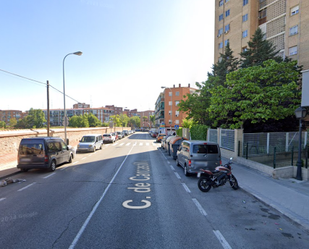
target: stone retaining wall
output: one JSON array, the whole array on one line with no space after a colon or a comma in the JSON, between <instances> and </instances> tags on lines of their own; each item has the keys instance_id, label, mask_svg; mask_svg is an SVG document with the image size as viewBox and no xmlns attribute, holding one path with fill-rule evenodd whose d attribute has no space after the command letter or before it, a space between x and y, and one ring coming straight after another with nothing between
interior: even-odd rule
<instances>
[{"instance_id":1,"label":"stone retaining wall","mask_svg":"<svg viewBox=\"0 0 309 249\"><path fill-rule=\"evenodd\" d=\"M34 137L47 136L47 130L43 129L38 129L36 130L33 129L29 130L18 130L4 131L0 132L0 157L4 156L8 154L15 154L17 157L17 152L21 139L26 138ZM70 145L75 147L78 143L82 136L88 134L101 134L125 130L131 130L131 127L123 127L125 128L119 127L112 128L103 127L94 128L67 128L67 136ZM64 140L65 136L64 133L64 129L50 129L50 137L60 137Z\"/></svg>"}]
</instances>

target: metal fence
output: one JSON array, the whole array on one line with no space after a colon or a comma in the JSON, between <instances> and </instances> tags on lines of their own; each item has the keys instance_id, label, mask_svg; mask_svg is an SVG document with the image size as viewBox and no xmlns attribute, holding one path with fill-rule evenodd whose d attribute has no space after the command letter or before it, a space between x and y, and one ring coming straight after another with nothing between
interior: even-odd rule
<instances>
[{"instance_id":1,"label":"metal fence","mask_svg":"<svg viewBox=\"0 0 309 249\"><path fill-rule=\"evenodd\" d=\"M216 142L217 143L219 141L219 143L220 147L231 151L235 151L234 145L235 137L235 132L234 130L226 129L221 129L219 140L218 140L218 131L217 129L210 129L209 132L209 136L208 140L212 142Z\"/></svg>"},{"instance_id":2,"label":"metal fence","mask_svg":"<svg viewBox=\"0 0 309 249\"><path fill-rule=\"evenodd\" d=\"M235 141L235 130L221 129L208 129L208 140L210 141L219 143L220 147L227 150L235 152L237 150L237 155L272 167L280 167L296 165L298 157L299 136L299 132L282 132L260 133L244 133L241 141ZM304 166L308 167L309 143L308 145L309 136L308 132L302 132L302 151L301 153ZM238 149L233 147L238 143Z\"/></svg>"},{"instance_id":3,"label":"metal fence","mask_svg":"<svg viewBox=\"0 0 309 249\"><path fill-rule=\"evenodd\" d=\"M271 133L245 133L243 140L243 157L255 161L274 167L280 167L292 165L296 164L298 154L299 134L298 132L275 132ZM308 156L306 152L307 147L308 133L306 132L302 132L302 159L305 160Z\"/></svg>"}]
</instances>

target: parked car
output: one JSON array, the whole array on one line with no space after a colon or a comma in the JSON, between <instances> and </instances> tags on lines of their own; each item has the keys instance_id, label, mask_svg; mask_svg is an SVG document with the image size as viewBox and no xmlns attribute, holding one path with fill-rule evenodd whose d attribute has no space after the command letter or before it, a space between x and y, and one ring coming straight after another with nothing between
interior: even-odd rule
<instances>
[{"instance_id":1,"label":"parked car","mask_svg":"<svg viewBox=\"0 0 309 249\"><path fill-rule=\"evenodd\" d=\"M75 153L71 146L67 146L61 138L55 137L37 137L35 138L23 138L20 143L18 151L18 157L17 168L18 168L25 172L31 169L48 169L53 172L59 164L66 163L66 162L71 163L74 157Z\"/></svg>"},{"instance_id":2,"label":"parked car","mask_svg":"<svg viewBox=\"0 0 309 249\"><path fill-rule=\"evenodd\" d=\"M123 130L124 135L127 136L129 135L129 131L127 130Z\"/></svg>"},{"instance_id":3,"label":"parked car","mask_svg":"<svg viewBox=\"0 0 309 249\"><path fill-rule=\"evenodd\" d=\"M80 141L77 147L77 152L87 152L91 151L93 152L97 150L98 149L102 149L103 142L103 138L102 135L98 134L90 134L88 135L84 135Z\"/></svg>"},{"instance_id":4,"label":"parked car","mask_svg":"<svg viewBox=\"0 0 309 249\"><path fill-rule=\"evenodd\" d=\"M115 136L111 133L105 133L107 134L103 134L103 143L114 143L115 141Z\"/></svg>"},{"instance_id":5,"label":"parked car","mask_svg":"<svg viewBox=\"0 0 309 249\"><path fill-rule=\"evenodd\" d=\"M117 132L118 136L118 139L122 139L124 136L124 134L120 131Z\"/></svg>"},{"instance_id":6,"label":"parked car","mask_svg":"<svg viewBox=\"0 0 309 249\"><path fill-rule=\"evenodd\" d=\"M183 140L177 152L176 165L182 167L186 176L193 173L198 173L202 169L214 170L217 166L221 165L221 154L219 144L207 141L193 140Z\"/></svg>"}]
</instances>

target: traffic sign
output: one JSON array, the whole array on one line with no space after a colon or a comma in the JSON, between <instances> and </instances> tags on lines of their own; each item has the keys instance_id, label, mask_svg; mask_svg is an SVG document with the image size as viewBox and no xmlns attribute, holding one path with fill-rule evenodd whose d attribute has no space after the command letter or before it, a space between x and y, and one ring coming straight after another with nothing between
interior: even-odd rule
<instances>
[{"instance_id":1,"label":"traffic sign","mask_svg":"<svg viewBox=\"0 0 309 249\"><path fill-rule=\"evenodd\" d=\"M179 129L179 125L175 125L174 127L177 131Z\"/></svg>"}]
</instances>

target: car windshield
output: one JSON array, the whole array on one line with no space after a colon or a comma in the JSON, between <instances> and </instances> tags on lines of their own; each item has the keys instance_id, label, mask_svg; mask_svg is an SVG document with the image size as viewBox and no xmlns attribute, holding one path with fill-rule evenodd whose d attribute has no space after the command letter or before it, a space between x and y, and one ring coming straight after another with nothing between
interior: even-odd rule
<instances>
[{"instance_id":1,"label":"car windshield","mask_svg":"<svg viewBox=\"0 0 309 249\"><path fill-rule=\"evenodd\" d=\"M106 137L110 137L110 134L105 134L102 136Z\"/></svg>"},{"instance_id":2,"label":"car windshield","mask_svg":"<svg viewBox=\"0 0 309 249\"><path fill-rule=\"evenodd\" d=\"M81 143L82 142L86 143L93 142L95 141L95 137L93 136L85 136L81 139Z\"/></svg>"}]
</instances>

